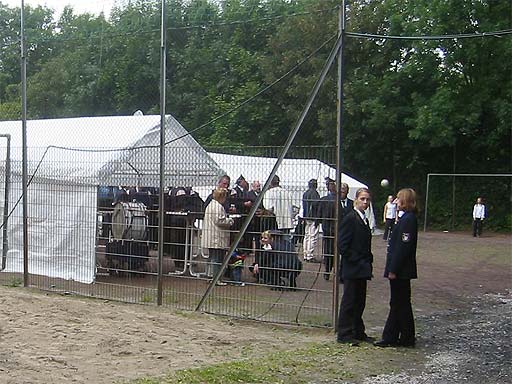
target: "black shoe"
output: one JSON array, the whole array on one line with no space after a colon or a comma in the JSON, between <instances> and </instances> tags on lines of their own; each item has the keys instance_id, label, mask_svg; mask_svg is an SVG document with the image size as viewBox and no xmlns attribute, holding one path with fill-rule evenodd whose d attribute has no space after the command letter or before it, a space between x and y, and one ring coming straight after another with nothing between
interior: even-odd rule
<instances>
[{"instance_id":1,"label":"black shoe","mask_svg":"<svg viewBox=\"0 0 512 384\"><path fill-rule=\"evenodd\" d=\"M330 274L327 272L325 272L323 276L324 278L324 280L329 281L330 277Z\"/></svg>"},{"instance_id":2,"label":"black shoe","mask_svg":"<svg viewBox=\"0 0 512 384\"><path fill-rule=\"evenodd\" d=\"M390 342L383 340L379 340L381 341L374 342L373 345L379 347L383 348L392 347L397 347L399 346L397 342Z\"/></svg>"},{"instance_id":3,"label":"black shoe","mask_svg":"<svg viewBox=\"0 0 512 384\"><path fill-rule=\"evenodd\" d=\"M365 334L361 337L356 337L356 340L363 342L372 343L374 343L376 339Z\"/></svg>"},{"instance_id":4,"label":"black shoe","mask_svg":"<svg viewBox=\"0 0 512 384\"><path fill-rule=\"evenodd\" d=\"M353 347L358 347L360 344L358 340L352 339L337 339L337 342L341 344L346 344Z\"/></svg>"}]
</instances>

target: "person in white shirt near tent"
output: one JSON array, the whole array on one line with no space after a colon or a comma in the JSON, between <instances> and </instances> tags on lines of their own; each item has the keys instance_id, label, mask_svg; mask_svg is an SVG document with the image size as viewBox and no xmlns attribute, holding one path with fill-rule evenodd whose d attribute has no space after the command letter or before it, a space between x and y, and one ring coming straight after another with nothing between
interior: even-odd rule
<instances>
[{"instance_id":1,"label":"person in white shirt near tent","mask_svg":"<svg viewBox=\"0 0 512 384\"><path fill-rule=\"evenodd\" d=\"M263 197L263 204L266 209L275 215L277 221L278 229L284 233L290 233L290 231L293 227L293 206L290 194L279 185L280 181L279 177L275 175L270 183L270 187Z\"/></svg>"},{"instance_id":2,"label":"person in white shirt near tent","mask_svg":"<svg viewBox=\"0 0 512 384\"><path fill-rule=\"evenodd\" d=\"M482 228L483 222L486 216L485 206L482 202L482 198L478 196L476 203L473 208L473 237L480 237L482 233Z\"/></svg>"},{"instance_id":3,"label":"person in white shirt near tent","mask_svg":"<svg viewBox=\"0 0 512 384\"><path fill-rule=\"evenodd\" d=\"M383 240L387 241L393 229L397 215L397 206L392 195L389 195L386 203L384 207L383 220L384 225L385 223L385 228L383 236Z\"/></svg>"}]
</instances>

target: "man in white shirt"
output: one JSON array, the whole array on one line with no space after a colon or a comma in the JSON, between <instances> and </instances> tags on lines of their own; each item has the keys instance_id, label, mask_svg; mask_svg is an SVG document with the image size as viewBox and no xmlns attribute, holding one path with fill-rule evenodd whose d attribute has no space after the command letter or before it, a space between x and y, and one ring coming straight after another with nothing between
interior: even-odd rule
<instances>
[{"instance_id":1,"label":"man in white shirt","mask_svg":"<svg viewBox=\"0 0 512 384\"><path fill-rule=\"evenodd\" d=\"M385 224L385 228L383 236L383 240L387 241L390 236L394 226L397 215L397 206L392 195L389 195L386 203L384 207L383 218L383 223Z\"/></svg>"},{"instance_id":2,"label":"man in white shirt","mask_svg":"<svg viewBox=\"0 0 512 384\"><path fill-rule=\"evenodd\" d=\"M278 227L284 233L288 233L293 227L293 209L292 200L290 194L279 185L280 181L279 177L275 175L271 182L270 187L263 197L263 204L265 209L271 212L275 215Z\"/></svg>"},{"instance_id":3,"label":"man in white shirt","mask_svg":"<svg viewBox=\"0 0 512 384\"><path fill-rule=\"evenodd\" d=\"M473 237L480 237L482 233L482 227L483 221L485 218L486 213L485 210L485 206L482 202L482 198L478 196L476 203L473 208Z\"/></svg>"}]
</instances>

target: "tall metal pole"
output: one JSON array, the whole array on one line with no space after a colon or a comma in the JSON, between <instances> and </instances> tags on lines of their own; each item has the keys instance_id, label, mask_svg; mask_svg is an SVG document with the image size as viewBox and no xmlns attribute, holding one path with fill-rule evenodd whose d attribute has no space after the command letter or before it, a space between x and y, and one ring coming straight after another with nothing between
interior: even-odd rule
<instances>
[{"instance_id":1,"label":"tall metal pole","mask_svg":"<svg viewBox=\"0 0 512 384\"><path fill-rule=\"evenodd\" d=\"M6 262L9 243L8 240L8 231L9 205L10 186L11 180L10 181L11 167L11 134L0 134L0 137L5 137L7 141L6 157L5 174L4 207L3 214L2 237L3 241L2 248L2 261L0 270L4 270L6 267Z\"/></svg>"},{"instance_id":2,"label":"tall metal pole","mask_svg":"<svg viewBox=\"0 0 512 384\"><path fill-rule=\"evenodd\" d=\"M451 224L451 228L452 232L454 230L455 222L455 207L456 193L455 176L453 176L452 179L452 211ZM453 164L452 173L455 174L456 172L456 137L455 139L453 151Z\"/></svg>"},{"instance_id":3,"label":"tall metal pole","mask_svg":"<svg viewBox=\"0 0 512 384\"><path fill-rule=\"evenodd\" d=\"M231 255L237 247L243 235L246 231L250 222L254 216L257 209L259 207L265 193L268 189L271 182L295 138L324 81L330 68L333 63L340 48L341 42L341 38L338 39L325 64L317 81L314 86L308 98L305 106L296 124L288 137L281 153L278 158L265 183L260 194L259 194L242 226L230 247L227 254ZM226 257L219 272L213 278L197 306L196 311L200 310L210 294L226 267L229 261L229 257Z\"/></svg>"},{"instance_id":4,"label":"tall metal pole","mask_svg":"<svg viewBox=\"0 0 512 384\"><path fill-rule=\"evenodd\" d=\"M159 219L158 235L158 252L157 301L157 305L162 305L163 293L163 247L165 210L164 203L165 173L165 152L166 112L166 46L167 42L166 35L166 0L161 0L161 46L160 75L160 156L160 180L159 203L159 211L158 215Z\"/></svg>"},{"instance_id":5,"label":"tall metal pole","mask_svg":"<svg viewBox=\"0 0 512 384\"><path fill-rule=\"evenodd\" d=\"M343 141L343 126L342 121L343 113L343 54L344 44L345 22L345 0L342 0L342 5L339 10L339 30L338 34L341 39L341 44L338 52L337 83L337 147L336 170L337 168L336 183L337 187L336 192L336 200L335 217L336 229L334 235L334 254L333 261L334 277L332 282L333 286L332 317L334 327L336 330L338 317L339 299L339 280L338 276L339 266L338 236L340 200L340 191L342 179L341 179L343 163L343 151L342 147Z\"/></svg>"},{"instance_id":6,"label":"tall metal pole","mask_svg":"<svg viewBox=\"0 0 512 384\"><path fill-rule=\"evenodd\" d=\"M23 266L24 286L29 287L29 271L28 248L28 210L27 187L28 178L27 161L27 117L26 76L26 56L25 37L24 14L24 0L21 0L21 73L22 121L22 186L23 234Z\"/></svg>"},{"instance_id":7,"label":"tall metal pole","mask_svg":"<svg viewBox=\"0 0 512 384\"><path fill-rule=\"evenodd\" d=\"M424 219L424 226L423 231L426 232L427 225L428 211L429 190L430 176L430 174L427 175L426 188L426 198L425 202Z\"/></svg>"}]
</instances>

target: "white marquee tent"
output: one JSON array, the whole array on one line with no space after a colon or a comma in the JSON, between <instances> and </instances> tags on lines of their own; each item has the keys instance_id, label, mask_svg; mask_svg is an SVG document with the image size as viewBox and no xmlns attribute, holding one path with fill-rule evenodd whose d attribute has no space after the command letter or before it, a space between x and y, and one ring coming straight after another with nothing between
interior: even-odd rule
<instances>
[{"instance_id":1,"label":"white marquee tent","mask_svg":"<svg viewBox=\"0 0 512 384\"><path fill-rule=\"evenodd\" d=\"M115 117L89 117L27 121L28 172L30 181L28 189L29 273L37 274L89 283L95 279L95 249L97 198L97 187L101 185L128 185L159 186L159 162L160 116L119 116ZM0 123L0 203L2 207L6 204L3 197L5 188L6 172L7 134L11 139L11 179L8 203L9 211L14 208L8 220L7 230L8 251L4 260L5 272L23 272L22 204L14 206L21 199L22 141L22 121L5 121ZM203 149L172 116L167 116L165 130L166 142L171 142L166 148L166 185L213 186L222 171Z\"/></svg>"},{"instance_id":2,"label":"white marquee tent","mask_svg":"<svg viewBox=\"0 0 512 384\"><path fill-rule=\"evenodd\" d=\"M293 204L300 208L303 194L307 188L309 179L317 179L318 183L318 191L321 196L327 195L327 191L324 181L325 177L336 178L336 169L321 161L316 159L289 159L285 158L276 173L280 179L280 185L292 194ZM220 154L218 153L208 152L209 156L231 177L233 182L242 174L250 184L253 180L259 180L263 186L264 181L265 182L277 161L277 158ZM349 198L354 199L357 188L367 187L367 185L344 173L342 173L341 181L349 185ZM376 225L372 207L370 207L369 217L370 225L373 229Z\"/></svg>"}]
</instances>

